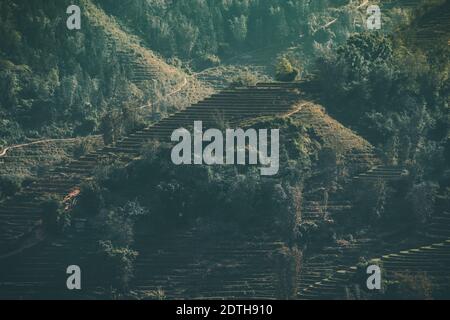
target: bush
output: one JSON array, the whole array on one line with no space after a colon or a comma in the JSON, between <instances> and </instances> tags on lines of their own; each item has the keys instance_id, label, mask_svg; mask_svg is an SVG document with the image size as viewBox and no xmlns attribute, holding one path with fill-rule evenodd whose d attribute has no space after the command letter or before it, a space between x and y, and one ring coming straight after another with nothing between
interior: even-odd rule
<instances>
[{"instance_id":1,"label":"bush","mask_svg":"<svg viewBox=\"0 0 450 320\"><path fill-rule=\"evenodd\" d=\"M434 211L435 203L437 192L438 186L430 183L424 182L419 184L414 185L406 197L406 201L410 204L413 215L411 216L418 225L425 224L431 217Z\"/></svg>"},{"instance_id":2,"label":"bush","mask_svg":"<svg viewBox=\"0 0 450 320\"><path fill-rule=\"evenodd\" d=\"M52 233L57 234L63 233L70 227L71 223L71 214L65 210L63 205L61 201L56 197L48 197L42 202L41 207L43 213L44 219L44 224L47 230Z\"/></svg>"},{"instance_id":3,"label":"bush","mask_svg":"<svg viewBox=\"0 0 450 320\"><path fill-rule=\"evenodd\" d=\"M406 273L404 274L396 273L390 281L386 285L386 292L385 294L388 299L409 300L429 300L433 299L435 288L431 280L426 273L412 274L414 273Z\"/></svg>"},{"instance_id":4,"label":"bush","mask_svg":"<svg viewBox=\"0 0 450 320\"><path fill-rule=\"evenodd\" d=\"M392 189L388 185L385 180L380 179L373 181L361 181L355 190L355 198L356 209L355 211L360 218L365 223L369 222L374 223L379 221L382 219L387 217L386 210L388 206L389 198L389 194L392 194ZM363 212L363 217L359 214Z\"/></svg>"},{"instance_id":5,"label":"bush","mask_svg":"<svg viewBox=\"0 0 450 320\"><path fill-rule=\"evenodd\" d=\"M134 241L135 237L134 229L136 221L144 217L149 212L136 201L130 201L125 206L121 207L100 210L100 214L91 220L94 228L100 239L108 239L114 242L115 245L126 246L131 245Z\"/></svg>"},{"instance_id":6,"label":"bush","mask_svg":"<svg viewBox=\"0 0 450 320\"><path fill-rule=\"evenodd\" d=\"M96 269L102 272L98 275L99 279L106 285L109 284L110 289L116 289L122 292L128 291L129 284L134 274L134 262L138 255L138 252L137 252L125 247L115 247L110 240L106 241L99 241L98 254L99 263L96 265L100 268Z\"/></svg>"},{"instance_id":7,"label":"bush","mask_svg":"<svg viewBox=\"0 0 450 320\"><path fill-rule=\"evenodd\" d=\"M137 108L134 105L126 104L122 106L121 122L122 128L122 132L127 134L143 128L146 126L146 122L144 118Z\"/></svg>"},{"instance_id":8,"label":"bush","mask_svg":"<svg viewBox=\"0 0 450 320\"><path fill-rule=\"evenodd\" d=\"M332 242L335 238L335 226L333 222L329 221L314 222L310 221L306 221L298 225L296 233L298 242L303 244L314 243L319 243L323 245L328 242Z\"/></svg>"},{"instance_id":9,"label":"bush","mask_svg":"<svg viewBox=\"0 0 450 320\"><path fill-rule=\"evenodd\" d=\"M195 60L195 67L198 69L205 69L215 67L220 65L221 61L219 57L215 55L209 54L203 54L205 55L201 55L198 59Z\"/></svg>"},{"instance_id":10,"label":"bush","mask_svg":"<svg viewBox=\"0 0 450 320\"><path fill-rule=\"evenodd\" d=\"M285 238L286 241L291 241L297 238L298 227L301 221L302 190L301 186L296 186L277 184L274 187L272 199L273 204L276 209L275 225L279 228L280 232Z\"/></svg>"},{"instance_id":11,"label":"bush","mask_svg":"<svg viewBox=\"0 0 450 320\"><path fill-rule=\"evenodd\" d=\"M0 198L12 196L19 192L22 188L23 177L22 177L15 175L0 175Z\"/></svg>"},{"instance_id":12,"label":"bush","mask_svg":"<svg viewBox=\"0 0 450 320\"><path fill-rule=\"evenodd\" d=\"M303 254L301 250L297 247L290 247L284 246L278 250L272 258L273 258L276 264L278 277L278 281L277 292L278 299L293 299L297 296L298 287L297 285L302 263L303 258Z\"/></svg>"},{"instance_id":13,"label":"bush","mask_svg":"<svg viewBox=\"0 0 450 320\"><path fill-rule=\"evenodd\" d=\"M166 296L164 291L160 288L159 289L151 291L142 291L138 293L138 297L136 297L140 300L160 300L158 301L166 300Z\"/></svg>"},{"instance_id":14,"label":"bush","mask_svg":"<svg viewBox=\"0 0 450 320\"><path fill-rule=\"evenodd\" d=\"M105 114L101 119L100 130L102 134L105 145L110 145L116 143L123 132L122 117L120 113L116 110L108 110Z\"/></svg>"},{"instance_id":15,"label":"bush","mask_svg":"<svg viewBox=\"0 0 450 320\"><path fill-rule=\"evenodd\" d=\"M248 71L241 71L236 77L232 79L231 83L231 87L239 87L254 86L258 83L258 79L255 75Z\"/></svg>"},{"instance_id":16,"label":"bush","mask_svg":"<svg viewBox=\"0 0 450 320\"><path fill-rule=\"evenodd\" d=\"M81 187L81 192L79 197L76 209L80 216L93 216L97 215L100 211L104 204L104 201L102 193L102 189L97 183L93 182L85 182Z\"/></svg>"},{"instance_id":17,"label":"bush","mask_svg":"<svg viewBox=\"0 0 450 320\"><path fill-rule=\"evenodd\" d=\"M290 82L295 81L300 71L293 67L291 63L287 58L283 57L277 62L276 69L276 79L277 81Z\"/></svg>"},{"instance_id":18,"label":"bush","mask_svg":"<svg viewBox=\"0 0 450 320\"><path fill-rule=\"evenodd\" d=\"M96 148L96 144L92 139L88 138L80 138L82 139L76 141L74 148L73 153L76 158L78 158L87 154L91 153Z\"/></svg>"}]
</instances>

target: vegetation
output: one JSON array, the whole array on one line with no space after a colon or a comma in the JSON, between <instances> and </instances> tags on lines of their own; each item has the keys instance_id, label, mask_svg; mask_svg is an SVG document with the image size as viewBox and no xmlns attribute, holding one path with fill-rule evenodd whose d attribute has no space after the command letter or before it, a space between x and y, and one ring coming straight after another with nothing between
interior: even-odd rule
<instances>
[{"instance_id":1,"label":"vegetation","mask_svg":"<svg viewBox=\"0 0 450 320\"><path fill-rule=\"evenodd\" d=\"M52 234L61 234L70 227L71 223L71 213L67 210L66 210L58 197L54 197L50 195L43 200L41 207L44 214L44 225L48 231Z\"/></svg>"},{"instance_id":2,"label":"vegetation","mask_svg":"<svg viewBox=\"0 0 450 320\"><path fill-rule=\"evenodd\" d=\"M98 254L96 258L98 265L105 266L107 268L102 268L98 277L99 282L104 284L106 283L110 284L111 294L120 294L127 291L130 282L133 276L133 263L138 255L138 253L127 248L114 246L111 241L100 241Z\"/></svg>"},{"instance_id":3,"label":"vegetation","mask_svg":"<svg viewBox=\"0 0 450 320\"><path fill-rule=\"evenodd\" d=\"M291 247L284 246L275 253L273 258L276 265L277 273L278 277L277 298L284 300L295 299L298 289L298 278L300 273L302 262L302 252L297 246Z\"/></svg>"},{"instance_id":4,"label":"vegetation","mask_svg":"<svg viewBox=\"0 0 450 320\"><path fill-rule=\"evenodd\" d=\"M22 189L22 186L23 178L19 176L15 175L0 175L0 199L4 198L5 197L12 196L14 195Z\"/></svg>"},{"instance_id":5,"label":"vegetation","mask_svg":"<svg viewBox=\"0 0 450 320\"><path fill-rule=\"evenodd\" d=\"M133 296L138 298L165 299L164 289L138 293L130 292L138 251L148 239L193 228L202 235L244 235L262 234L284 244L270 256L278 277L276 292L278 299L292 299L298 294L298 279L307 252L323 260L336 258L355 243L355 239L384 241L395 242L399 233L414 244L435 216L448 212L450 201L450 179L449 46L416 47L402 32L391 36L389 27L379 31L362 32L364 23L354 1L338 0L249 0L205 1L134 0L130 1L82 0L83 26L80 31L69 31L64 25L69 1L36 0L31 3L17 0L3 0L0 6L0 152L4 146L45 137L83 136L64 152L57 148L38 149L36 176L48 179L58 175L56 185L66 178L82 182L80 195L73 201L73 211L58 197L49 195L41 199L45 230L49 235L77 238L76 221L85 221L89 242L96 244L88 255L94 278L113 297ZM256 166L175 166L170 160L171 145L153 141L142 146L141 156L126 166L113 154L99 157L94 177L55 171L49 174L49 167L57 162L52 156L81 158L103 145L114 146L122 136L147 126L147 111L152 111L155 118L178 109L199 97L203 88L196 80L204 69L213 68L207 75L221 77L228 71L227 81L233 87L253 86L264 78L257 70L259 66L238 65L247 54L269 48L277 48L277 61L267 60L264 67L275 67L274 79L283 82L306 80L290 92L303 95L288 115L254 118L235 125L244 128L280 128L280 172L275 178L263 177ZM404 273L390 278L381 294L388 298L430 299L441 294L429 275ZM25 173L6 171L6 162L0 161L0 202L6 203L30 184ZM376 179L357 179L378 163L401 170L399 179L389 179L389 171ZM361 252L354 282L367 278L365 252ZM415 17L403 11L393 13L382 23L391 26L396 17L408 23ZM217 112L213 125L223 130L230 126L223 113ZM15 149L13 157L32 165L26 154ZM185 93L169 99L174 88ZM311 95L324 106L307 101ZM277 107L275 101L263 107L270 109ZM234 67L227 66L227 61L238 61ZM324 251L337 249L327 256ZM361 289L362 298L369 294Z\"/></svg>"},{"instance_id":6,"label":"vegetation","mask_svg":"<svg viewBox=\"0 0 450 320\"><path fill-rule=\"evenodd\" d=\"M423 273L411 273L407 272L406 274L396 274L391 281L386 284L385 297L386 299L405 300L432 300L436 295L436 286L427 274Z\"/></svg>"},{"instance_id":7,"label":"vegetation","mask_svg":"<svg viewBox=\"0 0 450 320\"><path fill-rule=\"evenodd\" d=\"M88 135L99 131L101 115L114 112L130 114L129 105L136 109L155 95L163 94L169 87L167 79L155 74L157 83L144 83L137 85L133 82L130 61L123 61L117 51L123 46L131 46L131 36L122 37L123 32L113 18L109 18L100 10L93 6L90 0L82 1L83 21L81 30L68 30L65 25L67 7L73 3L69 1L36 1L31 4L22 1L8 0L0 4L0 34L3 40L0 45L0 85L2 92L0 99L0 147L29 138L52 137L64 137L76 135ZM142 62L148 66L171 69L161 60L155 58ZM95 24L100 22L105 23L100 27ZM137 49L149 54L144 48Z\"/></svg>"},{"instance_id":8,"label":"vegetation","mask_svg":"<svg viewBox=\"0 0 450 320\"><path fill-rule=\"evenodd\" d=\"M297 77L299 73L299 70L295 69L287 58L283 57L278 62L276 68L276 80L280 81L289 82L296 80Z\"/></svg>"},{"instance_id":9,"label":"vegetation","mask_svg":"<svg viewBox=\"0 0 450 320\"><path fill-rule=\"evenodd\" d=\"M417 48L406 46L401 42L378 33L366 33L351 37L348 42L336 51L320 58L317 65L322 94L328 110L344 123L350 125L379 148L385 156L386 163L405 166L410 174L410 180L402 186L397 185L396 190L391 190L382 182L376 182L369 187L373 192L362 192L361 204L373 208L364 212L372 212L372 217L388 216L396 221L426 222L432 214L435 195L447 185L443 178L450 167L444 162L450 124L448 120L449 72L450 63L448 59L448 48L432 48L426 53Z\"/></svg>"},{"instance_id":10,"label":"vegetation","mask_svg":"<svg viewBox=\"0 0 450 320\"><path fill-rule=\"evenodd\" d=\"M349 16L360 17L355 8L344 1L326 0L313 2L300 0L296 0L287 2L282 0L258 1L254 0L242 1L236 0L221 2L198 1L191 3L160 1L127 1L119 3L111 0L97 2L107 11L119 17L126 25L135 30L150 47L167 57L178 57L183 60L192 59L199 61L194 64L200 67L205 66L203 62L215 56L222 58L244 51L271 46L284 46L293 41L298 41L300 35L305 48L310 49L315 41L322 43L331 40L342 41L348 32L353 32L358 29L351 22ZM323 29L321 28L337 16L341 18L339 22Z\"/></svg>"},{"instance_id":11,"label":"vegetation","mask_svg":"<svg viewBox=\"0 0 450 320\"><path fill-rule=\"evenodd\" d=\"M248 71L243 71L233 78L231 83L231 87L238 87L253 86L257 84L258 83L258 79L255 75Z\"/></svg>"},{"instance_id":12,"label":"vegetation","mask_svg":"<svg viewBox=\"0 0 450 320\"><path fill-rule=\"evenodd\" d=\"M431 143L442 143L446 141L447 134L444 123L447 111L445 105L448 94L448 72L449 64L447 58L440 59L448 48L440 48L428 55L418 49L406 47L381 34L373 33L366 33L351 37L348 42L336 51L321 58L318 63L319 77L327 108L344 123L352 123L355 128L372 143L383 147L388 155L389 161L395 163L405 163L418 158L423 149Z\"/></svg>"}]
</instances>

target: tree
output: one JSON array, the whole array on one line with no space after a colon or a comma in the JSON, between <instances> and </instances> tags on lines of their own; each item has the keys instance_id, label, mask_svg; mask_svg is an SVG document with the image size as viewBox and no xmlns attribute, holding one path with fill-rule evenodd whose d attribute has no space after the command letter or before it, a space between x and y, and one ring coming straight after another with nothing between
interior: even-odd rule
<instances>
[{"instance_id":1,"label":"tree","mask_svg":"<svg viewBox=\"0 0 450 320\"><path fill-rule=\"evenodd\" d=\"M438 187L430 183L425 182L417 184L412 187L405 200L410 204L411 208L412 217L418 226L422 225L431 219L434 210Z\"/></svg>"},{"instance_id":2,"label":"tree","mask_svg":"<svg viewBox=\"0 0 450 320\"><path fill-rule=\"evenodd\" d=\"M113 290L116 289L123 293L129 289L129 284L134 275L134 262L139 253L126 247L115 247L111 241L99 241L98 246L98 252L95 260L97 260L96 265L101 267L96 270L101 270L97 276L97 278L102 284L104 286L110 285Z\"/></svg>"},{"instance_id":3,"label":"tree","mask_svg":"<svg viewBox=\"0 0 450 320\"><path fill-rule=\"evenodd\" d=\"M0 175L0 198L10 196L12 196L21 190L22 186L23 178L19 176L15 175Z\"/></svg>"},{"instance_id":4,"label":"tree","mask_svg":"<svg viewBox=\"0 0 450 320\"><path fill-rule=\"evenodd\" d=\"M118 110L113 109L106 113L101 120L100 129L103 135L104 144L108 145L115 144L119 138L122 133L122 117Z\"/></svg>"},{"instance_id":5,"label":"tree","mask_svg":"<svg viewBox=\"0 0 450 320\"><path fill-rule=\"evenodd\" d=\"M300 71L293 67L291 63L286 57L282 57L277 63L276 68L276 79L277 81L290 82L295 80L299 73L299 72Z\"/></svg>"},{"instance_id":6,"label":"tree","mask_svg":"<svg viewBox=\"0 0 450 320\"><path fill-rule=\"evenodd\" d=\"M302 192L300 186L283 185L282 183L274 185L274 188L272 197L275 220L275 224L279 227L280 232L288 243L292 243L297 237L297 231L301 221Z\"/></svg>"},{"instance_id":7,"label":"tree","mask_svg":"<svg viewBox=\"0 0 450 320\"><path fill-rule=\"evenodd\" d=\"M49 232L55 234L61 233L66 231L70 227L71 223L71 213L65 209L61 201L62 200L55 196L49 196L44 199L41 205L42 212L44 213L44 224Z\"/></svg>"},{"instance_id":8,"label":"tree","mask_svg":"<svg viewBox=\"0 0 450 320\"><path fill-rule=\"evenodd\" d=\"M298 287L298 280L302 265L303 259L303 252L296 246L290 247L286 246L282 246L272 257L276 266L278 279L277 286L277 298L286 300L289 299L295 299L297 295Z\"/></svg>"},{"instance_id":9,"label":"tree","mask_svg":"<svg viewBox=\"0 0 450 320\"><path fill-rule=\"evenodd\" d=\"M229 22L230 30L234 40L235 40L237 44L241 45L246 40L247 36L247 17L243 15L241 15L241 16L230 19Z\"/></svg>"}]
</instances>

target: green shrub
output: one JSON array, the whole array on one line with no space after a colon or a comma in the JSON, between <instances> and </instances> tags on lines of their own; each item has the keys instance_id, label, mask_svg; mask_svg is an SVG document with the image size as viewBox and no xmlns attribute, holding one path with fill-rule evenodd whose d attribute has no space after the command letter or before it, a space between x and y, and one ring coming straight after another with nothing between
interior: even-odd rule
<instances>
[{"instance_id":1,"label":"green shrub","mask_svg":"<svg viewBox=\"0 0 450 320\"><path fill-rule=\"evenodd\" d=\"M278 278L277 294L278 298L286 300L295 298L297 294L298 288L297 284L302 264L303 254L301 250L297 246L292 247L282 246L272 257L276 265Z\"/></svg>"},{"instance_id":2,"label":"green shrub","mask_svg":"<svg viewBox=\"0 0 450 320\"><path fill-rule=\"evenodd\" d=\"M299 73L299 70L293 67L292 64L287 58L283 57L277 62L276 67L276 77L275 77L277 81L290 82L296 80L297 77Z\"/></svg>"},{"instance_id":3,"label":"green shrub","mask_svg":"<svg viewBox=\"0 0 450 320\"><path fill-rule=\"evenodd\" d=\"M22 188L23 177L15 175L0 175L0 198L12 196L19 192Z\"/></svg>"},{"instance_id":4,"label":"green shrub","mask_svg":"<svg viewBox=\"0 0 450 320\"><path fill-rule=\"evenodd\" d=\"M387 210L389 201L389 195L392 194L392 188L387 184L385 180L380 179L373 181L363 181L359 183L355 189L355 202L357 210L355 212L360 215L360 220L367 222L376 223L382 219L393 218L388 216ZM364 212L364 216L359 214Z\"/></svg>"},{"instance_id":5,"label":"green shrub","mask_svg":"<svg viewBox=\"0 0 450 320\"><path fill-rule=\"evenodd\" d=\"M61 200L56 197L48 196L41 204L41 208L43 213L44 219L44 224L47 230L52 233L57 234L65 232L69 228L71 224L71 213L65 210Z\"/></svg>"},{"instance_id":6,"label":"green shrub","mask_svg":"<svg viewBox=\"0 0 450 320\"><path fill-rule=\"evenodd\" d=\"M195 67L198 69L205 69L215 67L220 65L221 61L219 57L215 55L211 54L204 54L195 60Z\"/></svg>"},{"instance_id":7,"label":"green shrub","mask_svg":"<svg viewBox=\"0 0 450 320\"><path fill-rule=\"evenodd\" d=\"M288 241L288 242L297 238L298 227L301 221L302 188L298 186L285 185L281 184L276 184L273 189L272 198L273 207L276 208L274 214L276 214L275 219L275 225L279 230L280 234L284 235L284 240Z\"/></svg>"},{"instance_id":8,"label":"green shrub","mask_svg":"<svg viewBox=\"0 0 450 320\"><path fill-rule=\"evenodd\" d=\"M111 241L99 241L98 246L98 260L97 269L101 274L98 275L99 279L107 287L124 292L128 290L130 281L133 277L134 269L133 264L139 253L137 252L125 247L117 247L113 245Z\"/></svg>"},{"instance_id":9,"label":"green shrub","mask_svg":"<svg viewBox=\"0 0 450 320\"><path fill-rule=\"evenodd\" d=\"M255 75L248 71L241 71L237 76L232 79L231 83L231 87L240 87L253 86L257 84L258 83L258 79Z\"/></svg>"},{"instance_id":10,"label":"green shrub","mask_svg":"<svg viewBox=\"0 0 450 320\"><path fill-rule=\"evenodd\" d=\"M434 293L436 288L432 281L426 273L412 273L406 272L404 273L398 273L394 274L393 278L389 280L386 284L386 290L385 294L387 299L406 300L429 300L433 299Z\"/></svg>"},{"instance_id":11,"label":"green shrub","mask_svg":"<svg viewBox=\"0 0 450 320\"><path fill-rule=\"evenodd\" d=\"M114 144L118 141L120 136L123 134L123 130L122 117L119 111L115 109L106 112L101 119L100 130L102 134L105 145L109 145Z\"/></svg>"},{"instance_id":12,"label":"green shrub","mask_svg":"<svg viewBox=\"0 0 450 320\"><path fill-rule=\"evenodd\" d=\"M73 153L76 158L78 158L87 154L91 152L95 149L96 145L96 144L92 139L88 138L82 138L79 140L75 142Z\"/></svg>"},{"instance_id":13,"label":"green shrub","mask_svg":"<svg viewBox=\"0 0 450 320\"><path fill-rule=\"evenodd\" d=\"M426 182L424 182L419 184L413 185L406 197L406 201L410 204L411 208L411 214L410 216L418 226L422 225L429 221L434 211L435 207L435 203L438 187L439 186Z\"/></svg>"},{"instance_id":14,"label":"green shrub","mask_svg":"<svg viewBox=\"0 0 450 320\"><path fill-rule=\"evenodd\" d=\"M147 215L148 210L140 205L137 201L129 201L123 207L119 207L106 209L101 209L99 214L90 220L100 239L108 239L114 242L115 245L126 246L130 245L134 242L135 236L134 228L137 221L139 221Z\"/></svg>"},{"instance_id":15,"label":"green shrub","mask_svg":"<svg viewBox=\"0 0 450 320\"><path fill-rule=\"evenodd\" d=\"M104 201L102 192L102 188L95 182L86 182L82 184L80 196L79 196L76 208L77 212L80 216L93 216L97 215L100 211L104 204Z\"/></svg>"}]
</instances>

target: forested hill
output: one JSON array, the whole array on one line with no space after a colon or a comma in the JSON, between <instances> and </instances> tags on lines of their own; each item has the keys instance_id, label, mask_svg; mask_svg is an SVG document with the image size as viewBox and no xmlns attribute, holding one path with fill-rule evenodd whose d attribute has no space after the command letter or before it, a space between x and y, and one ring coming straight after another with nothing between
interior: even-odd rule
<instances>
[{"instance_id":1,"label":"forested hill","mask_svg":"<svg viewBox=\"0 0 450 320\"><path fill-rule=\"evenodd\" d=\"M111 17L107 15L89 0L78 1L81 11L81 30L69 30L66 26L66 21L69 16L65 11L72 2L64 0L38 0L34 1L12 0L0 1L0 87L2 93L0 99L0 147L28 138L51 137L61 137L73 135L86 135L98 130L100 117L114 108L121 109L127 106L134 109L146 103L149 99L160 96L177 88L185 81L185 75L175 68L168 65L149 50L141 47L138 38L129 34Z\"/></svg>"},{"instance_id":2,"label":"forested hill","mask_svg":"<svg viewBox=\"0 0 450 320\"><path fill-rule=\"evenodd\" d=\"M116 16L128 26L136 31L149 46L166 56L195 60L197 66L247 50L258 49L270 46L284 46L288 44L301 42L305 47L310 47L316 42L325 42L330 40L340 42L348 37L349 33L362 30L361 12L358 7L358 3L345 0L326 0L304 1L266 0L192 1L144 0L130 1L94 0L108 12Z\"/></svg>"},{"instance_id":3,"label":"forested hill","mask_svg":"<svg viewBox=\"0 0 450 320\"><path fill-rule=\"evenodd\" d=\"M130 0L126 1L104 0L93 0L107 12L115 16L137 33L148 46L167 57L175 57L195 60L197 67L240 52L268 47L286 46L299 44L302 50L311 53L316 44L341 44L352 34L361 32L366 29L367 11L368 5L380 5L382 14L382 32L389 33L401 24L410 21L411 12L428 4L442 2L442 0L373 0L369 1L359 0L245 0L209 1L205 0L189 1L155 0Z\"/></svg>"},{"instance_id":4,"label":"forested hill","mask_svg":"<svg viewBox=\"0 0 450 320\"><path fill-rule=\"evenodd\" d=\"M188 77L181 69L199 71L212 66L223 66L228 58L256 49L279 48L281 53L287 46L293 49L302 66L311 65L322 49L340 45L352 34L365 30L366 16L366 1L334 0L245 0L210 1L134 0L123 1L109 0L81 0L76 2L81 7L82 23L81 30L68 30L66 26L67 7L73 3L66 0L2 0L0 4L0 86L2 94L0 98L0 147L30 139L87 135L100 131L103 116L116 109L130 119L135 118L139 108L182 88L188 78L191 89L204 95L204 87L196 82L193 71ZM371 2L382 5L383 15L383 33L389 33L394 25L405 19L403 0L391 0L395 7L383 10L385 2L375 0ZM180 100L187 106L191 101L183 96ZM265 58L264 63L270 66L276 62ZM414 3L424 3L428 0L415 0Z\"/></svg>"}]
</instances>

